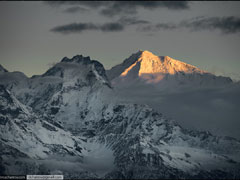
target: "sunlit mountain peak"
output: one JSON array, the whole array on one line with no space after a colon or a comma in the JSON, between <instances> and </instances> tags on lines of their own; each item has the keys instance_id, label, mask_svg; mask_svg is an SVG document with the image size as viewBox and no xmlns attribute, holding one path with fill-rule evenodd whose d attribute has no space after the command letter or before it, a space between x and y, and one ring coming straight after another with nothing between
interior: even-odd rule
<instances>
[{"instance_id":1,"label":"sunlit mountain peak","mask_svg":"<svg viewBox=\"0 0 240 180\"><path fill-rule=\"evenodd\" d=\"M139 76L153 74L157 74L161 75L166 74L175 74L179 72L187 73L191 73L195 72L199 73L203 73L205 72L196 67L191 65L172 58L168 56L158 56L153 54L152 52L146 50L144 51L139 51L139 56L135 57L134 56L135 60L133 62L131 58L130 59L133 63L122 72L120 76L126 76L130 74Z\"/></svg>"}]
</instances>

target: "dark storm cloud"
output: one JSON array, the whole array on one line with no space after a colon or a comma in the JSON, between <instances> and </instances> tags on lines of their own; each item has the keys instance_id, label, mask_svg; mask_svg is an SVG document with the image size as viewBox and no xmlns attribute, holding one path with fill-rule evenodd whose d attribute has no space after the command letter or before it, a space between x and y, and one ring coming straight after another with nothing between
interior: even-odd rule
<instances>
[{"instance_id":1,"label":"dark storm cloud","mask_svg":"<svg viewBox=\"0 0 240 180\"><path fill-rule=\"evenodd\" d=\"M72 33L81 33L82 31L91 30L98 30L99 28L95 24L89 23L70 23L72 24L61 25L63 26L58 26L50 30L53 32L57 32L65 34Z\"/></svg>"},{"instance_id":2,"label":"dark storm cloud","mask_svg":"<svg viewBox=\"0 0 240 180\"><path fill-rule=\"evenodd\" d=\"M60 26L55 27L52 29L51 30L52 32L56 32L64 34L75 33L80 33L84 31L91 30L107 32L112 32L121 31L125 28L124 27L122 24L118 23L108 23L102 24L86 23L70 23L72 24L68 24Z\"/></svg>"},{"instance_id":3,"label":"dark storm cloud","mask_svg":"<svg viewBox=\"0 0 240 180\"><path fill-rule=\"evenodd\" d=\"M92 23L74 23L55 27L50 31L56 32L65 33L63 34L80 32L88 30L98 30L107 32L122 31L127 27L131 25L137 25L137 30L146 32L150 32L162 30L173 30L183 28L193 31L210 30L210 31L217 30L223 33L228 34L236 33L240 32L240 18L232 16L226 17L208 17L210 18L203 17L199 17L189 20L182 21L178 24L170 23L165 23L151 24L149 21L136 18L137 17L129 17L123 16L115 22L107 23L101 25Z\"/></svg>"},{"instance_id":4,"label":"dark storm cloud","mask_svg":"<svg viewBox=\"0 0 240 180\"><path fill-rule=\"evenodd\" d=\"M83 31L87 31L91 30L107 32L117 32L122 31L127 27L131 25L136 25L140 26L143 24L147 24L151 22L147 22L149 21L139 19L135 17L131 17L131 18L125 16L123 17L122 17L115 22L111 22L102 24L88 23L74 23L58 26L51 29L50 31L64 34L77 33L82 33Z\"/></svg>"},{"instance_id":5,"label":"dark storm cloud","mask_svg":"<svg viewBox=\"0 0 240 180\"><path fill-rule=\"evenodd\" d=\"M142 8L150 10L160 8L166 8L172 10L177 10L188 9L189 7L189 3L186 1L117 1L110 4L103 9L101 10L101 14L107 16L114 16L120 14L136 14L139 8Z\"/></svg>"},{"instance_id":6,"label":"dark storm cloud","mask_svg":"<svg viewBox=\"0 0 240 180\"><path fill-rule=\"evenodd\" d=\"M135 14L137 13L139 8L149 9L148 10L160 8L166 8L172 10L181 10L188 9L189 7L189 2L185 1L55 1L45 2L53 7L57 7L65 5L73 5L90 8L95 10L98 9L101 15L108 16L110 17L121 14Z\"/></svg>"},{"instance_id":7,"label":"dark storm cloud","mask_svg":"<svg viewBox=\"0 0 240 180\"><path fill-rule=\"evenodd\" d=\"M203 30L219 30L223 33L236 33L240 31L240 18L232 16L228 16L230 17L211 17L207 18L201 17L202 18L197 18L191 21L184 21L178 26L182 26L188 28L189 28L194 31Z\"/></svg>"},{"instance_id":8,"label":"dark storm cloud","mask_svg":"<svg viewBox=\"0 0 240 180\"><path fill-rule=\"evenodd\" d=\"M139 29L142 31L149 31L168 30L172 30L182 28L190 29L192 31L208 30L212 31L214 30L218 30L223 33L227 34L236 33L240 31L240 18L232 16L227 16L229 17L198 17L190 20L186 20L181 22L177 24L169 23L161 23L153 25L148 25L141 28Z\"/></svg>"}]
</instances>

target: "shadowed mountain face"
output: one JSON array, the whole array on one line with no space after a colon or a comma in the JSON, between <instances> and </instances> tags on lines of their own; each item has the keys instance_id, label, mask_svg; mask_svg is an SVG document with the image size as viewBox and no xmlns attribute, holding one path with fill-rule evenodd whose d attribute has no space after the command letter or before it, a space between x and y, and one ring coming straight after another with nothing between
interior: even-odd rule
<instances>
[{"instance_id":1,"label":"shadowed mountain face","mask_svg":"<svg viewBox=\"0 0 240 180\"><path fill-rule=\"evenodd\" d=\"M89 58L77 55L70 59L64 58L42 75L28 78L21 72L0 72L0 160L1 174L64 174L66 178L102 178L123 179L196 178L204 178L208 179L240 177L240 142L234 138L213 136L210 132L189 130L180 126L174 121L169 119L161 113L146 105L125 102L117 97L116 88L112 88L104 69L100 63ZM123 77L143 78L139 81L149 83L143 75L147 73L158 72L162 69L165 73L170 72L175 75L183 71L187 74L202 74L206 73L193 66L169 59L169 57L156 57L151 61L153 55L148 52L139 52L123 63L124 67L116 68L116 74L108 76L111 80L116 75ZM153 65L149 68L149 62L144 62L146 57ZM144 69L140 67L145 63ZM166 63L170 66L165 68ZM162 67L155 67L156 64Z\"/></svg>"}]
</instances>

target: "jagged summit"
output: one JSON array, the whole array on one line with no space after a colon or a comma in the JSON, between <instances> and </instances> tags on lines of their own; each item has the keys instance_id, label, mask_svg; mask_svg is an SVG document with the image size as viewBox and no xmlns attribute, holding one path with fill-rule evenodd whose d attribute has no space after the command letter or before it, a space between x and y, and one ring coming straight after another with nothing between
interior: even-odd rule
<instances>
[{"instance_id":1,"label":"jagged summit","mask_svg":"<svg viewBox=\"0 0 240 180\"><path fill-rule=\"evenodd\" d=\"M0 64L0 72L8 72L4 67Z\"/></svg>"},{"instance_id":2,"label":"jagged summit","mask_svg":"<svg viewBox=\"0 0 240 180\"><path fill-rule=\"evenodd\" d=\"M78 55L74 56L70 59L66 57L64 57L61 61L61 62L65 62L80 63L85 63L86 64L91 63L91 60L89 56L85 57L81 55Z\"/></svg>"},{"instance_id":3,"label":"jagged summit","mask_svg":"<svg viewBox=\"0 0 240 180\"><path fill-rule=\"evenodd\" d=\"M65 77L69 77L65 75L71 73L71 76L78 75L76 76L82 77L80 75L86 74L83 76L87 75L87 72L95 74L97 78L102 77L100 78L106 79L105 81L107 81L107 77L106 78L105 70L102 64L99 62L95 60L91 60L89 56L85 57L81 55L76 55L71 58L65 57L58 63L56 64L41 76L57 76L62 78Z\"/></svg>"}]
</instances>

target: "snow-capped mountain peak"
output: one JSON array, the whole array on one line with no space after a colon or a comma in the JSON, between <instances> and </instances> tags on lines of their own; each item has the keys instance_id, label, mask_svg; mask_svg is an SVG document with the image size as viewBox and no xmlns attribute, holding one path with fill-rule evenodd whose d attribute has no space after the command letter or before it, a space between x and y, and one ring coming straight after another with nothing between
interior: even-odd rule
<instances>
[{"instance_id":1,"label":"snow-capped mountain peak","mask_svg":"<svg viewBox=\"0 0 240 180\"><path fill-rule=\"evenodd\" d=\"M142 83L152 84L161 87L175 89L172 87L181 87L178 85L184 85L196 87L197 86L225 85L226 83L230 83L233 81L229 78L225 77L218 77L206 71L200 69L192 65L186 63L179 60L174 59L168 56L158 56L149 51L139 51L132 55L120 64L115 66L107 71L108 78L111 80L113 85L119 85L123 86L131 84Z\"/></svg>"},{"instance_id":2,"label":"snow-capped mountain peak","mask_svg":"<svg viewBox=\"0 0 240 180\"><path fill-rule=\"evenodd\" d=\"M122 72L121 71L120 76L128 76L126 75L132 76L139 77L143 76L147 74L168 74L172 75L176 74L180 72L185 73L208 73L192 65L174 59L168 56L158 56L147 50L143 51L139 50L136 54L134 54L124 61L121 66L117 67L120 68ZM114 71L117 71L113 67L110 71L114 69Z\"/></svg>"},{"instance_id":3,"label":"snow-capped mountain peak","mask_svg":"<svg viewBox=\"0 0 240 180\"><path fill-rule=\"evenodd\" d=\"M146 73L158 73L175 74L178 72L191 73L196 72L201 73L205 72L196 67L191 65L172 58L168 56L157 56L152 53L148 51L143 51L141 57L140 61L142 61L141 63L141 67L139 71L139 75Z\"/></svg>"},{"instance_id":4,"label":"snow-capped mountain peak","mask_svg":"<svg viewBox=\"0 0 240 180\"><path fill-rule=\"evenodd\" d=\"M93 60L91 60L89 56L85 57L81 55L77 55L71 58L64 57L60 62L56 64L45 73L42 75L43 77L48 76L55 76L60 77L66 79L68 79L68 77L73 78L78 78L85 79L88 77L93 77L93 76L98 80L102 80L100 81L107 84L108 82L106 75L105 70L102 64L97 61Z\"/></svg>"}]
</instances>

